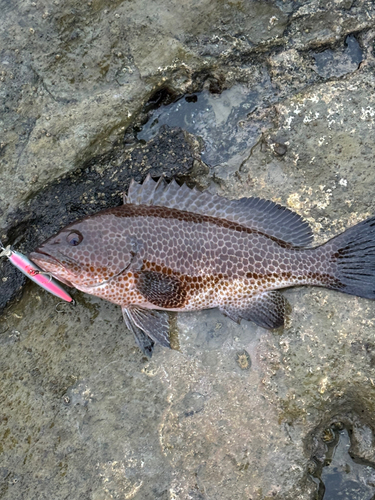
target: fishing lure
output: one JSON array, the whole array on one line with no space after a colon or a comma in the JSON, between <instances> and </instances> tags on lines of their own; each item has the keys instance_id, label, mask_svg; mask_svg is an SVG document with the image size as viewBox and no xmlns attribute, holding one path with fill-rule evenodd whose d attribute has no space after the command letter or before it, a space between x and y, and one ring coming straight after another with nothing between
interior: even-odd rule
<instances>
[{"instance_id":1,"label":"fishing lure","mask_svg":"<svg viewBox=\"0 0 375 500\"><path fill-rule=\"evenodd\" d=\"M49 273L46 273L24 255L22 253L12 250L10 246L4 248L0 243L0 257L5 256L9 259L11 263L30 279L35 282L44 289L52 294L65 301L73 303L74 302L72 298L52 277Z\"/></svg>"}]
</instances>

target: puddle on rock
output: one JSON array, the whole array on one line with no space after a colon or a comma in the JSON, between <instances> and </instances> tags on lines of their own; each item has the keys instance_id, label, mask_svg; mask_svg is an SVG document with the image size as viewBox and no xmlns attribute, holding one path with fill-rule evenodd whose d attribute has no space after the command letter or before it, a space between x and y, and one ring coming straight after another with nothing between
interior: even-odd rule
<instances>
[{"instance_id":1,"label":"puddle on rock","mask_svg":"<svg viewBox=\"0 0 375 500\"><path fill-rule=\"evenodd\" d=\"M363 53L358 42L355 37L353 35L346 37L344 47L334 50L328 49L322 52L313 54L315 61L315 71L321 76L325 78L338 77L351 73L357 69L363 58Z\"/></svg>"},{"instance_id":2,"label":"puddle on rock","mask_svg":"<svg viewBox=\"0 0 375 500\"><path fill-rule=\"evenodd\" d=\"M235 85L219 94L213 94L206 90L196 94L186 96L171 104L161 106L154 111L147 122L137 134L137 138L146 142L155 136L163 125L171 127L179 127L203 138L205 148L202 154L202 159L211 166L224 162L239 152L252 146L257 133L252 132L242 123L258 106L262 106L266 101L270 102L276 93L270 81L267 72L259 75L256 82L247 86L239 84Z\"/></svg>"},{"instance_id":3,"label":"puddle on rock","mask_svg":"<svg viewBox=\"0 0 375 500\"><path fill-rule=\"evenodd\" d=\"M351 446L351 442L348 430L340 425L333 425L324 431L321 437L322 441L326 443L327 449L324 461L318 464L317 459L313 462L316 466L316 470L312 474L314 480L318 485L318 491L316 496L316 500L375 500L375 471L373 467L360 463L354 461L349 452Z\"/></svg>"}]
</instances>

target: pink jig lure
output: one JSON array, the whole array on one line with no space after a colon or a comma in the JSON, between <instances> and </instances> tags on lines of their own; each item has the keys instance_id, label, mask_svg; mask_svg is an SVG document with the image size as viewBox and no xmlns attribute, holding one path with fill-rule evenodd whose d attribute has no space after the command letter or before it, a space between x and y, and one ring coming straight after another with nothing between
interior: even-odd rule
<instances>
[{"instance_id":1,"label":"pink jig lure","mask_svg":"<svg viewBox=\"0 0 375 500\"><path fill-rule=\"evenodd\" d=\"M14 266L18 268L25 275L44 289L52 294L65 301L73 303L74 301L66 291L47 273L46 273L24 255L22 253L12 250L10 246L4 247L0 246L1 251L0 256L6 256Z\"/></svg>"}]
</instances>

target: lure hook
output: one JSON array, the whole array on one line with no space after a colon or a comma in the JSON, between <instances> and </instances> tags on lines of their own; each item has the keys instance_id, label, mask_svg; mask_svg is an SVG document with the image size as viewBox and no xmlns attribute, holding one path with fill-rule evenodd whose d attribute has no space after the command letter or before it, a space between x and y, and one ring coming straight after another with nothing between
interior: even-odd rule
<instances>
[{"instance_id":1,"label":"lure hook","mask_svg":"<svg viewBox=\"0 0 375 500\"><path fill-rule=\"evenodd\" d=\"M4 247L0 240L0 249L3 251L0 253L0 257L4 256L9 257L12 255L12 251L10 245L9 245L6 247Z\"/></svg>"}]
</instances>

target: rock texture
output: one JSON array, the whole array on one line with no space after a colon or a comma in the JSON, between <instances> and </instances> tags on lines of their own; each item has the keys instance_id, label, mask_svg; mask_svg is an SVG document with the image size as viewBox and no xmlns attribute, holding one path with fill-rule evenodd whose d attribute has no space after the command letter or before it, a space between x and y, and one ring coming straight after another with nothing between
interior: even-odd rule
<instances>
[{"instance_id":1,"label":"rock texture","mask_svg":"<svg viewBox=\"0 0 375 500\"><path fill-rule=\"evenodd\" d=\"M120 202L120 194L134 174L139 180L149 171L157 177L163 172L230 197L259 196L283 203L310 220L318 244L375 212L374 186L375 74L375 10L372 0L236 2L202 1L72 2L23 2L1 2L0 42L0 238L24 252L74 218ZM271 500L313 500L328 475L322 473L333 449L329 437L345 430L353 458L374 467L375 379L373 375L375 340L375 305L370 301L311 287L284 291L291 304L287 325L282 331L269 332L245 322L238 326L214 310L175 316L172 336L175 350L157 349L151 361L143 358L123 324L118 307L75 292L76 308L61 304L34 284L28 282L19 301L8 306L0 320L0 499L78 498L91 499ZM158 105L159 121L168 125L175 100L196 93L198 106L194 113L183 107L182 130L155 127L142 141L140 130ZM2 310L24 283L23 279L3 258L0 263ZM353 480L366 481L371 491L371 475L358 469Z\"/></svg>"}]
</instances>

